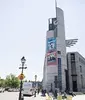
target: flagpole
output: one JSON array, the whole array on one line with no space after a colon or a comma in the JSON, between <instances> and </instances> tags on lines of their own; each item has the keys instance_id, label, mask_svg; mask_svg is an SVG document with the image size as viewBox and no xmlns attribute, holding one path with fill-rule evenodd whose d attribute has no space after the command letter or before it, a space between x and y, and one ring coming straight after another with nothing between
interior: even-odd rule
<instances>
[{"instance_id":1,"label":"flagpole","mask_svg":"<svg viewBox=\"0 0 85 100\"><path fill-rule=\"evenodd\" d=\"M55 0L55 4L56 16L56 20L57 18L57 0Z\"/></svg>"},{"instance_id":2,"label":"flagpole","mask_svg":"<svg viewBox=\"0 0 85 100\"><path fill-rule=\"evenodd\" d=\"M55 0L55 5L56 17L56 30L55 28L56 32L56 37L57 35L57 27L58 23L57 12L57 0Z\"/></svg>"}]
</instances>

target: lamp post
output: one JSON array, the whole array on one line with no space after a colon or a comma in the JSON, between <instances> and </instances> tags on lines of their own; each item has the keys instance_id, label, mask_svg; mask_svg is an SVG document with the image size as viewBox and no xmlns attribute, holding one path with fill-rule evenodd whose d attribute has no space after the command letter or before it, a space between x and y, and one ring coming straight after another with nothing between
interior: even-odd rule
<instances>
[{"instance_id":1,"label":"lamp post","mask_svg":"<svg viewBox=\"0 0 85 100\"><path fill-rule=\"evenodd\" d=\"M23 56L21 59L22 67L19 67L20 70L21 68L21 74L23 74L23 70L27 68L28 67L24 67L24 65L26 61L25 57ZM19 100L23 100L22 91L22 87L23 83L22 80L24 79L21 79L20 86L19 99Z\"/></svg>"},{"instance_id":2,"label":"lamp post","mask_svg":"<svg viewBox=\"0 0 85 100\"><path fill-rule=\"evenodd\" d=\"M37 75L35 75L35 87L36 89L36 85Z\"/></svg>"},{"instance_id":3,"label":"lamp post","mask_svg":"<svg viewBox=\"0 0 85 100\"><path fill-rule=\"evenodd\" d=\"M36 96L36 85L37 75L35 75L35 98Z\"/></svg>"}]
</instances>

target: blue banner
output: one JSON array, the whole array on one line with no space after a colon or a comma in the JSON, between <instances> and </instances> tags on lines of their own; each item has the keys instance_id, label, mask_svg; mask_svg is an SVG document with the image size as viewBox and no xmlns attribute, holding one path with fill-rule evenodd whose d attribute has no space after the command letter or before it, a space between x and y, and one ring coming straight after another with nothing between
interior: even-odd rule
<instances>
[{"instance_id":1,"label":"blue banner","mask_svg":"<svg viewBox=\"0 0 85 100\"><path fill-rule=\"evenodd\" d=\"M48 38L47 41L47 52L52 52L56 50L56 38L52 37L53 38Z\"/></svg>"}]
</instances>

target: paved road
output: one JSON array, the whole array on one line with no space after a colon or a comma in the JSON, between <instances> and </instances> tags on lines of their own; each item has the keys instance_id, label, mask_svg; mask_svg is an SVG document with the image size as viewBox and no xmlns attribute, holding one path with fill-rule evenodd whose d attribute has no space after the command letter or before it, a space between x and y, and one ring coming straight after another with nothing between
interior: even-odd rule
<instances>
[{"instance_id":1,"label":"paved road","mask_svg":"<svg viewBox=\"0 0 85 100\"><path fill-rule=\"evenodd\" d=\"M5 93L0 93L0 100L18 100L19 94L19 92L3 92ZM24 100L46 100L46 97L43 97L39 95L35 96L37 97L25 97ZM78 95L74 97L73 96L72 100L85 100L85 95Z\"/></svg>"},{"instance_id":2,"label":"paved road","mask_svg":"<svg viewBox=\"0 0 85 100\"><path fill-rule=\"evenodd\" d=\"M3 92L5 93L0 93L0 100L18 100L19 94L18 92ZM24 100L46 100L45 97L40 97L42 96L38 95L35 97L25 97Z\"/></svg>"}]
</instances>

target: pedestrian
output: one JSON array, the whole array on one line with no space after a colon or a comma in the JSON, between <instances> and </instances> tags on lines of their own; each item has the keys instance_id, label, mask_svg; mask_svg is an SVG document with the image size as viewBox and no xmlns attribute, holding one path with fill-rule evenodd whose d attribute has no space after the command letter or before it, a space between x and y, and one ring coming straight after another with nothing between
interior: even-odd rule
<instances>
[{"instance_id":1,"label":"pedestrian","mask_svg":"<svg viewBox=\"0 0 85 100\"><path fill-rule=\"evenodd\" d=\"M40 91L38 87L38 95Z\"/></svg>"},{"instance_id":2,"label":"pedestrian","mask_svg":"<svg viewBox=\"0 0 85 100\"><path fill-rule=\"evenodd\" d=\"M57 90L55 90L55 97L57 97Z\"/></svg>"},{"instance_id":3,"label":"pedestrian","mask_svg":"<svg viewBox=\"0 0 85 100\"><path fill-rule=\"evenodd\" d=\"M35 92L34 97L36 97L36 89Z\"/></svg>"},{"instance_id":4,"label":"pedestrian","mask_svg":"<svg viewBox=\"0 0 85 100\"><path fill-rule=\"evenodd\" d=\"M45 92L46 94L45 90L43 92L45 97Z\"/></svg>"},{"instance_id":5,"label":"pedestrian","mask_svg":"<svg viewBox=\"0 0 85 100\"><path fill-rule=\"evenodd\" d=\"M42 90L42 96L43 94L43 88Z\"/></svg>"}]
</instances>

